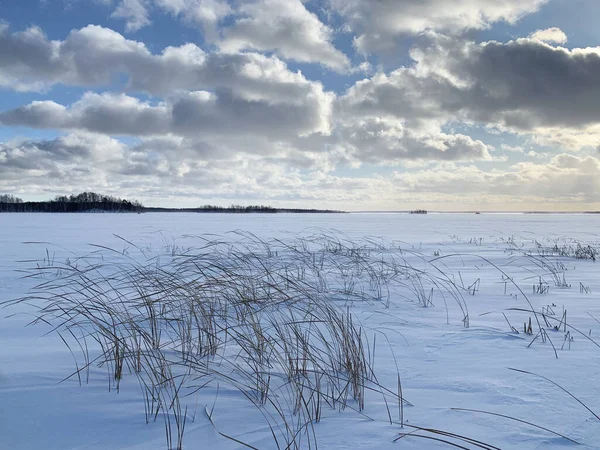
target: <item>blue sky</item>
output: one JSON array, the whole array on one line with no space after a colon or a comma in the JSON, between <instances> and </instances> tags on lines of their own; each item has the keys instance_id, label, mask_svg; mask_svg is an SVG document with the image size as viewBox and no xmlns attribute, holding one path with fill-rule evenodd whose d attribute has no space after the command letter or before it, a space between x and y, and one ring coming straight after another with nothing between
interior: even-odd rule
<instances>
[{"instance_id":1,"label":"blue sky","mask_svg":"<svg viewBox=\"0 0 600 450\"><path fill-rule=\"evenodd\" d=\"M136 198L149 205L194 206L207 203L246 203L367 210L427 208L445 210L600 210L600 110L600 31L593 20L600 16L600 3L590 0L364 0L5 0L0 1L0 191L31 199L88 190Z\"/></svg>"}]
</instances>

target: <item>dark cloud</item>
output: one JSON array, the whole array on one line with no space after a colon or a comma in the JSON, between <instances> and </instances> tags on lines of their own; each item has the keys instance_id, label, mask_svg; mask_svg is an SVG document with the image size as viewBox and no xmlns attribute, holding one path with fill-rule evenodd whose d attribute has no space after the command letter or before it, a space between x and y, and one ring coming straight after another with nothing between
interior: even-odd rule
<instances>
[{"instance_id":1,"label":"dark cloud","mask_svg":"<svg viewBox=\"0 0 600 450\"><path fill-rule=\"evenodd\" d=\"M600 121L600 112L597 107L600 97L600 49L583 49L568 50L564 48L557 48L533 39L521 39L507 43L491 42L478 46L468 43L458 53L450 52L446 68L469 83L464 99L467 116L480 121L490 120L499 121L512 128L531 129L537 126L556 126L579 127Z\"/></svg>"},{"instance_id":2,"label":"dark cloud","mask_svg":"<svg viewBox=\"0 0 600 450\"><path fill-rule=\"evenodd\" d=\"M570 50L549 45L537 39L520 39L506 43L488 42L480 44L432 34L428 45L415 48L412 53L415 63L412 67L399 69L389 74L378 74L353 86L336 104L336 114L343 120L368 117L386 117L399 120L414 131L453 122L477 123L524 133L555 134L560 130L572 133L600 123L600 111L596 106L600 100L600 50L595 48ZM574 141L585 141L585 136L571 136Z\"/></svg>"}]
</instances>

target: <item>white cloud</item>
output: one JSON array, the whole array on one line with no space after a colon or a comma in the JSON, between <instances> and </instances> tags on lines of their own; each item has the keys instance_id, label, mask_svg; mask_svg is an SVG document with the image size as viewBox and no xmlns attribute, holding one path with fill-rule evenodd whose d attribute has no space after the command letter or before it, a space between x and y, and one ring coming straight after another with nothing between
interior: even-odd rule
<instances>
[{"instance_id":1,"label":"white cloud","mask_svg":"<svg viewBox=\"0 0 600 450\"><path fill-rule=\"evenodd\" d=\"M229 52L235 52L245 49L252 49L262 51L276 51L281 57L302 62L316 62L338 71L348 69L350 64L348 58L341 52L335 48L331 41L333 32L330 28L321 22L317 16L307 10L302 0L259 0L252 2L243 3L236 12L237 18L232 26L225 28L223 32L224 38L219 44L220 48Z\"/></svg>"},{"instance_id":2,"label":"white cloud","mask_svg":"<svg viewBox=\"0 0 600 450\"><path fill-rule=\"evenodd\" d=\"M219 22L229 15L233 11L227 0L154 0L156 6L176 17L180 17L192 25L198 24L202 26L205 36L208 40L215 40L217 36L217 29Z\"/></svg>"},{"instance_id":3,"label":"white cloud","mask_svg":"<svg viewBox=\"0 0 600 450\"><path fill-rule=\"evenodd\" d=\"M565 44L568 39L565 33L561 29L556 27L546 29L538 30L528 36L531 39L538 40L542 42L548 43Z\"/></svg>"},{"instance_id":4,"label":"white cloud","mask_svg":"<svg viewBox=\"0 0 600 450\"><path fill-rule=\"evenodd\" d=\"M600 159L592 156L582 157L561 153L545 163L520 163L508 169L487 172L472 165L465 166L448 163L390 175L341 177L315 169L302 172L289 167L287 160L265 159L257 155L221 154L220 158L211 156L212 149L199 142L173 137L146 140L128 147L116 140L101 135L76 133L47 141L25 141L0 144L0 189L5 190L19 182L21 194L53 193L62 194L83 188L138 198L154 204L164 203L164 192L169 192L179 205L194 206L202 203L202 198L238 201L262 201L274 204L313 206L317 200L320 206L353 209L397 208L399 204L431 205L443 209L458 205L474 206L483 201L492 209L502 209L509 204L513 208L540 209L558 206L579 209L600 204Z\"/></svg>"},{"instance_id":5,"label":"white cloud","mask_svg":"<svg viewBox=\"0 0 600 450\"><path fill-rule=\"evenodd\" d=\"M126 30L129 32L136 31L151 24L151 20L149 18L149 12L145 0L122 0L110 17L126 20Z\"/></svg>"},{"instance_id":6,"label":"white cloud","mask_svg":"<svg viewBox=\"0 0 600 450\"><path fill-rule=\"evenodd\" d=\"M525 153L524 148L521 146L512 146L505 144L501 144L500 148L504 151L514 153L519 153L521 154Z\"/></svg>"},{"instance_id":7,"label":"white cloud","mask_svg":"<svg viewBox=\"0 0 600 450\"><path fill-rule=\"evenodd\" d=\"M302 0L248 0L230 3L226 0L121 0L111 17L126 19L126 31L135 31L151 23L149 18L151 10L164 12L182 20L190 26L200 25L204 33L204 39L209 42L216 42L223 51L236 53L241 50L250 49L261 51L276 51L280 57L301 62L319 63L337 71L342 71L351 67L347 56L335 48L332 42L333 31L314 14L307 10ZM222 29L222 21L230 15L233 23Z\"/></svg>"},{"instance_id":8,"label":"white cloud","mask_svg":"<svg viewBox=\"0 0 600 450\"><path fill-rule=\"evenodd\" d=\"M339 155L344 155L343 161L350 165L358 166L364 163L374 165L382 164L391 165L403 165L408 161L460 161L487 160L491 159L488 147L482 142L465 135L457 134L447 134L435 129L422 133L415 132L397 121L380 118L371 118L363 117L336 123L333 134L325 140L329 152L337 151Z\"/></svg>"},{"instance_id":9,"label":"white cloud","mask_svg":"<svg viewBox=\"0 0 600 450\"><path fill-rule=\"evenodd\" d=\"M567 154L558 154L546 163L520 163L505 171L498 170L487 172L473 166L456 167L451 170L437 168L397 175L397 181L408 188L417 195L422 192L437 193L441 192L458 195L483 195L493 198L501 205L519 197L521 202L540 203L547 202L600 203L600 159L592 156L580 157Z\"/></svg>"},{"instance_id":10,"label":"white cloud","mask_svg":"<svg viewBox=\"0 0 600 450\"><path fill-rule=\"evenodd\" d=\"M193 26L200 25L203 29L206 39L211 40L216 39L218 23L233 11L227 0L119 0L111 17L117 19L124 19L126 23L126 30L129 32L138 30L151 24L150 16L153 11L160 11L181 19L188 24ZM111 0L107 0L102 2L109 5Z\"/></svg>"},{"instance_id":11,"label":"white cloud","mask_svg":"<svg viewBox=\"0 0 600 450\"><path fill-rule=\"evenodd\" d=\"M358 51L365 53L392 49L396 46L398 37L407 34L417 34L430 30L448 33L460 33L467 30L488 28L493 23L501 21L513 23L522 17L538 10L547 0L404 0L328 0L331 10L342 16L346 21L347 28L355 34L355 45Z\"/></svg>"}]
</instances>

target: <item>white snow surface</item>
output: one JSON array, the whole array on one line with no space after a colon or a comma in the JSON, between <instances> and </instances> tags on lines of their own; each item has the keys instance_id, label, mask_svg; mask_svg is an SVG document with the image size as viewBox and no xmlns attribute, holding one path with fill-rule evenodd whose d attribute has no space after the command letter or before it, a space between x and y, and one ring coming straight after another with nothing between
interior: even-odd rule
<instances>
[{"instance_id":1,"label":"white snow surface","mask_svg":"<svg viewBox=\"0 0 600 450\"><path fill-rule=\"evenodd\" d=\"M215 234L227 239L240 238L227 232L241 229L266 240L292 241L298 236L324 232L358 244L372 238L404 251L411 263L432 274L438 267L465 289L479 280L477 292L460 291L468 308L469 327L463 323L464 315L455 301L436 292L429 307L422 306L413 291L392 290L389 301L361 301L345 303L368 338L377 334L374 370L380 383L396 393L399 374L404 398L413 406L404 406L404 428L399 423L398 404L389 399L392 425L382 395L367 390L364 412L324 408L321 422L313 424L319 449L436 449L457 448L435 439L449 440L462 448L478 449L477 443L416 430L411 425L454 433L503 449L600 449L600 421L589 410L600 415L600 321L600 262L557 255L540 255L536 242L547 247L555 244L600 246L599 215L567 214L324 214L235 214L148 213L144 214L0 214L0 303L24 296L36 285L57 276L51 270L37 277L24 277L39 264L49 266L102 250L92 244L133 253L132 246L119 237L143 246L166 262L174 249L200 246L198 236ZM75 370L73 356L49 324L29 325L35 306L20 304L0 309L0 450L130 449L149 450L166 448L164 421L146 423L141 392L135 377L126 370L119 391L109 388L107 369L91 365L88 383L79 384L76 377L61 381ZM240 392L208 386L205 392L185 399L189 405L183 448L233 449L245 447L218 434L218 430L258 449L277 449L265 417ZM523 323L533 316L528 300L538 313L550 305L555 325L566 309L570 342L561 328L544 327L550 340L531 342L538 331L535 319L533 335L523 333ZM503 417L452 409L461 408L501 414L526 421L577 441L580 445L540 428ZM540 260L555 267L568 286L557 288L550 272L539 265ZM541 279L551 287L545 295L532 292ZM536 373L563 387L590 409L544 378L508 368ZM208 419L205 408L213 410L214 427ZM404 432L433 438L407 436L396 440ZM504 314L519 333L511 332ZM507 275L516 283L504 282Z\"/></svg>"}]
</instances>

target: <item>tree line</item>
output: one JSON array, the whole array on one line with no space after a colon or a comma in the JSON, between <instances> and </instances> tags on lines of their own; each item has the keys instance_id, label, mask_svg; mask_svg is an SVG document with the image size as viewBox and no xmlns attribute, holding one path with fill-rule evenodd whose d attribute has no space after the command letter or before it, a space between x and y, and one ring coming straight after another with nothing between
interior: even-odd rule
<instances>
[{"instance_id":1,"label":"tree line","mask_svg":"<svg viewBox=\"0 0 600 450\"><path fill-rule=\"evenodd\" d=\"M185 212L208 213L339 213L343 211L294 208L276 208L271 206L257 205L244 206L240 205L231 205L227 207L212 205L204 205L196 208L173 208L151 207L145 207L143 211L150 212Z\"/></svg>"},{"instance_id":2,"label":"tree line","mask_svg":"<svg viewBox=\"0 0 600 450\"><path fill-rule=\"evenodd\" d=\"M277 212L277 209L270 206L256 205L247 206L237 205L231 205L228 207L222 207L214 205L204 205L198 208L201 212L234 212L238 213L251 212L270 212L272 213Z\"/></svg>"},{"instance_id":3,"label":"tree line","mask_svg":"<svg viewBox=\"0 0 600 450\"><path fill-rule=\"evenodd\" d=\"M57 196L53 199L48 201L29 201L25 202L20 198L8 194L0 195L0 212L84 212L95 211L118 212L139 212L143 210L143 206L140 202L99 194L92 192L81 192L83 193L67 196Z\"/></svg>"},{"instance_id":4,"label":"tree line","mask_svg":"<svg viewBox=\"0 0 600 450\"><path fill-rule=\"evenodd\" d=\"M293 213L331 213L340 211L292 208L275 208L270 206L258 205L243 206L234 204L227 207L212 205L206 205L195 208L178 208L144 207L141 202L90 192L81 192L83 193L67 196L56 196L53 200L43 201L24 201L20 198L9 194L0 194L0 212L47 212L51 213L70 212L165 212L229 213L276 213L280 212Z\"/></svg>"}]
</instances>

